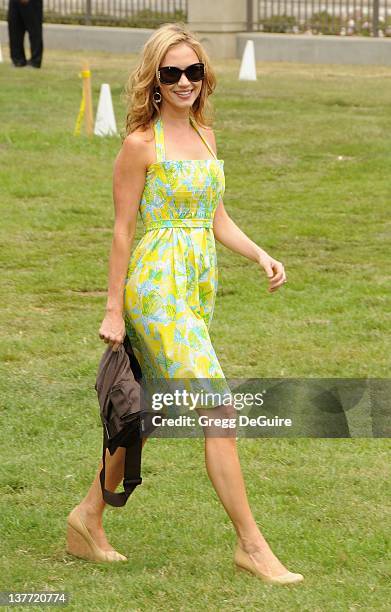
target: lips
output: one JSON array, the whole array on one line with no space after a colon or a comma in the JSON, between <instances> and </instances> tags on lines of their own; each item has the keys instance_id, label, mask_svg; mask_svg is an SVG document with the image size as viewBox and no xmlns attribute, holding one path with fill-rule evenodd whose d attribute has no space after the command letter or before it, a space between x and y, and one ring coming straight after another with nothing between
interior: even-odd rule
<instances>
[{"instance_id":1,"label":"lips","mask_svg":"<svg viewBox=\"0 0 391 612\"><path fill-rule=\"evenodd\" d=\"M189 98L191 95L193 90L189 90L185 92L178 92L180 91L173 92L179 97L185 99Z\"/></svg>"}]
</instances>

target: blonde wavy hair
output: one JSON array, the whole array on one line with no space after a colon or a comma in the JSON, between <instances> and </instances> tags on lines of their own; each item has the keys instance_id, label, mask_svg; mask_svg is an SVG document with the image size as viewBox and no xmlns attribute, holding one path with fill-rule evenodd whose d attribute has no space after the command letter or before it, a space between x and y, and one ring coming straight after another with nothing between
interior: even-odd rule
<instances>
[{"instance_id":1,"label":"blonde wavy hair","mask_svg":"<svg viewBox=\"0 0 391 612\"><path fill-rule=\"evenodd\" d=\"M175 45L182 43L188 44L196 53L199 61L205 64L205 77L202 82L201 92L192 106L190 113L197 123L205 127L211 126L213 120L212 115L213 110L208 98L213 92L216 86L216 77L205 50L200 42L193 33L189 31L183 22L163 24L155 31L144 45L139 62L134 70L130 75L124 91L125 97L127 102L125 131L122 135L123 139L138 128L145 130L152 125L156 117L160 115L160 106L152 99L155 88L159 86L158 71L160 64L168 50Z\"/></svg>"}]
</instances>

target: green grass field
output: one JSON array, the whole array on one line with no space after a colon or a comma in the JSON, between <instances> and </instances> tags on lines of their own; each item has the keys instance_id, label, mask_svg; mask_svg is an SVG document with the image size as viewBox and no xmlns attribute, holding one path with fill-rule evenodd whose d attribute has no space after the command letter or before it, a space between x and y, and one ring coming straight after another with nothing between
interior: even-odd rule
<instances>
[{"instance_id":1,"label":"green grass field","mask_svg":"<svg viewBox=\"0 0 391 612\"><path fill-rule=\"evenodd\" d=\"M233 565L234 530L204 471L203 439L150 440L144 449L142 481L124 509L107 508L104 524L112 544L129 558L129 563L96 566L65 554L65 517L86 491L96 471L101 452L101 428L94 384L98 362L106 345L97 337L106 304L107 271L113 224L112 169L121 139L73 137L81 92L80 68L84 57L91 62L95 111L101 82L110 83L120 130L126 113L120 92L137 57L45 51L43 69L13 69L6 58L0 68L1 299L1 448L1 542L0 590L66 590L71 596L70 610L186 611L190 610L347 612L389 610L390 592L389 557L389 439L239 439L238 446L251 505L258 523L276 554L290 569L304 573L305 583L292 588L268 587L249 574L235 572ZM391 122L391 81L389 68L257 63L258 82L238 83L239 61L215 62L219 82L214 98L218 155L225 160L226 183L225 206L235 221L255 242L285 264L288 284L270 295L267 279L258 266L218 245L219 289L211 335L226 377L388 377L390 306L387 296L389 285ZM140 221L136 241L143 235Z\"/></svg>"}]
</instances>

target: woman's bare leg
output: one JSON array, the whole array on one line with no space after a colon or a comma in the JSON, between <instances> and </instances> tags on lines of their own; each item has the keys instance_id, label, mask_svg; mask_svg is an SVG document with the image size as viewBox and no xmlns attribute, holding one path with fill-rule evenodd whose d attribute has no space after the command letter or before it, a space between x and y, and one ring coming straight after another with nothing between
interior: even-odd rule
<instances>
[{"instance_id":1,"label":"woman's bare leg","mask_svg":"<svg viewBox=\"0 0 391 612\"><path fill-rule=\"evenodd\" d=\"M204 427L205 437L205 459L207 472L219 498L231 520L236 531L240 545L247 553L251 554L251 558L262 573L272 576L277 576L289 570L282 564L274 554L263 536L256 523L249 505L237 450L236 430L226 433L226 437L216 437L216 435L208 435ZM211 411L197 411L198 413L209 416Z\"/></svg>"},{"instance_id":2,"label":"woman's bare leg","mask_svg":"<svg viewBox=\"0 0 391 612\"><path fill-rule=\"evenodd\" d=\"M104 550L114 550L107 539L103 527L103 513L107 503L103 500L99 475L104 464L101 458L98 470L91 486L86 495L77 507L81 518L85 523L98 546ZM124 456L126 452L126 448L122 447L118 447L116 451L112 456L106 448L105 469L105 481L106 489L114 492L119 483L123 480L124 474ZM142 441L143 448L148 438L146 436Z\"/></svg>"}]
</instances>

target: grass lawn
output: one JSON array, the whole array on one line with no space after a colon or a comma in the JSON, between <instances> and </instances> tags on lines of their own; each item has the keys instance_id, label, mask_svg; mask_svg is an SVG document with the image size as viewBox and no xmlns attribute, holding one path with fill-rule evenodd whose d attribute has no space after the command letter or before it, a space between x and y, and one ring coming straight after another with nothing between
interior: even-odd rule
<instances>
[{"instance_id":1,"label":"grass lawn","mask_svg":"<svg viewBox=\"0 0 391 612\"><path fill-rule=\"evenodd\" d=\"M94 384L98 362L106 345L97 337L106 302L107 273L113 223L112 168L121 140L72 136L80 102L81 80L77 77L84 57L91 61L95 112L101 82L110 82L119 129L124 125L125 107L120 95L136 56L45 51L42 70L12 69L6 56L0 67L0 168L2 293L0 362L1 372L1 541L0 590L64 590L71 595L70 610L247 610L328 612L389 610L389 493L390 439L316 439L239 439L238 445L250 503L258 523L274 551L291 570L303 573L306 582L291 589L267 586L249 574L235 572L233 565L234 530L204 471L203 439L150 440L144 450L142 475L144 480L124 509L107 508L104 524L113 545L130 558L126 564L95 565L65 554L65 516L84 495L96 471L101 451L101 428ZM218 245L219 287L211 336L227 377L308 377L385 378L389 377L390 273L389 269L391 129L391 81L389 68L257 63L258 82L238 83L239 61L215 62L219 85L214 96L218 156L225 160L226 184L225 207L240 227L258 244L286 265L288 284L269 295L267 277L256 265ZM139 222L136 241L142 236Z\"/></svg>"}]
</instances>

